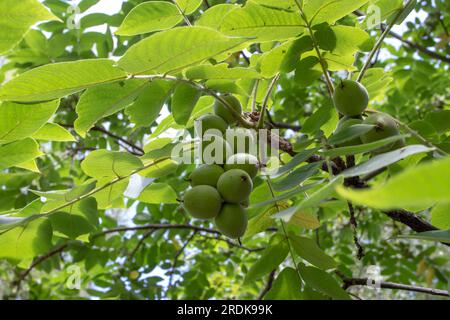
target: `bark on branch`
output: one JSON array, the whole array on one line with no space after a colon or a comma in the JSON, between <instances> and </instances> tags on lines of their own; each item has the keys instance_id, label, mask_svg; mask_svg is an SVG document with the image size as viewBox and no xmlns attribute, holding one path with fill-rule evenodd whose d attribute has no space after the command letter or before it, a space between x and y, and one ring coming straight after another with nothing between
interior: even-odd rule
<instances>
[{"instance_id":1,"label":"bark on branch","mask_svg":"<svg viewBox=\"0 0 450 320\"><path fill-rule=\"evenodd\" d=\"M449 297L449 292L444 290L435 289L416 286L401 284L390 282L378 282L379 286L384 289L388 289L401 290L415 292L424 293L438 296ZM344 289L348 289L349 287L356 286L369 286L371 280L367 278L354 278L350 279L343 279L344 285Z\"/></svg>"}]
</instances>

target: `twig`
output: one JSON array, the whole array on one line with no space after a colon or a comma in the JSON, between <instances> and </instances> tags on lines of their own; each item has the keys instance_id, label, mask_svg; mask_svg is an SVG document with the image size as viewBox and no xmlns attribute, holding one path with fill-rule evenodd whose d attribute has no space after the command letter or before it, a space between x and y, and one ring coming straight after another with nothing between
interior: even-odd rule
<instances>
[{"instance_id":1,"label":"twig","mask_svg":"<svg viewBox=\"0 0 450 320\"><path fill-rule=\"evenodd\" d=\"M252 99L251 112L254 113L258 110L256 110L257 98L257 93L259 86L259 79L256 79L255 82L255 86L254 84L252 95Z\"/></svg>"},{"instance_id":2,"label":"twig","mask_svg":"<svg viewBox=\"0 0 450 320\"><path fill-rule=\"evenodd\" d=\"M57 247L45 254L35 259L33 262L27 269L20 273L18 278L16 284L17 289L21 288L20 287L21 282L29 275L34 268L43 262L60 253L65 250L68 246L68 244L66 243L62 245Z\"/></svg>"},{"instance_id":3,"label":"twig","mask_svg":"<svg viewBox=\"0 0 450 320\"><path fill-rule=\"evenodd\" d=\"M357 77L357 82L361 82L366 72L369 68L374 57L376 53L384 42L384 40L391 30L401 15L403 14L404 10L410 6L414 0L409 0L407 4L403 7L403 9L398 12L393 19L382 33L380 37L377 41L374 46L370 52L366 61Z\"/></svg>"},{"instance_id":4,"label":"twig","mask_svg":"<svg viewBox=\"0 0 450 320\"><path fill-rule=\"evenodd\" d=\"M435 289L416 286L401 284L390 282L378 282L380 288L387 289L391 289L409 291L429 294L439 296L449 297L449 292L444 290ZM344 289L347 289L352 286L368 286L371 280L367 278L353 278L351 279L343 279L344 285Z\"/></svg>"},{"instance_id":5,"label":"twig","mask_svg":"<svg viewBox=\"0 0 450 320\"><path fill-rule=\"evenodd\" d=\"M151 230L144 234L135 247L130 253L128 256L130 258L132 258L137 252L143 244L147 238L151 236L156 230L157 229L149 229Z\"/></svg>"},{"instance_id":6,"label":"twig","mask_svg":"<svg viewBox=\"0 0 450 320\"><path fill-rule=\"evenodd\" d=\"M294 265L295 269L300 280L301 282L301 274L297 264L295 258L288 234L283 219L279 219L280 222L282 227L282 231L287 242L289 249L290 256ZM267 176L267 184L269 188L272 198L276 198L272 185L271 180L269 176ZM279 206L277 202L276 201L275 205L278 212L280 212L281 211Z\"/></svg>"},{"instance_id":7,"label":"twig","mask_svg":"<svg viewBox=\"0 0 450 320\"><path fill-rule=\"evenodd\" d=\"M191 236L187 239L182 247L176 254L173 261L172 268L171 272L170 273L167 291L172 287L172 284L173 276L177 267L178 259L183 253L186 248L196 235L197 234L197 230L194 230Z\"/></svg>"},{"instance_id":8,"label":"twig","mask_svg":"<svg viewBox=\"0 0 450 320\"><path fill-rule=\"evenodd\" d=\"M365 255L364 250L362 246L359 241L357 234L357 221L355 217L354 207L352 203L347 201L350 215L350 223L352 227L353 235L353 239L355 244L357 248L357 256L358 260L361 260L364 256Z\"/></svg>"},{"instance_id":9,"label":"twig","mask_svg":"<svg viewBox=\"0 0 450 320\"><path fill-rule=\"evenodd\" d=\"M185 22L188 26L192 26L191 22L190 21L183 10L180 7L177 2L178 1L172 0L172 2L176 7L179 12L182 16Z\"/></svg>"},{"instance_id":10,"label":"twig","mask_svg":"<svg viewBox=\"0 0 450 320\"><path fill-rule=\"evenodd\" d=\"M203 235L203 238L211 239L214 240L221 241L226 243L232 247L238 248L250 252L257 252L262 251L266 249L265 247L251 248L241 245L237 244L230 240L225 238L219 237L212 237L205 235Z\"/></svg>"},{"instance_id":11,"label":"twig","mask_svg":"<svg viewBox=\"0 0 450 320\"><path fill-rule=\"evenodd\" d=\"M308 30L313 43L313 46L315 50L319 60L320 66L321 64L322 69L330 96L332 96L334 92L334 88L333 83L328 72L327 67L324 60L322 55L317 41L314 35L314 33L312 29L311 23L307 18L303 10L302 5L299 0L295 0L295 2L298 7L300 11L301 16L305 23Z\"/></svg>"},{"instance_id":12,"label":"twig","mask_svg":"<svg viewBox=\"0 0 450 320\"><path fill-rule=\"evenodd\" d=\"M145 225L142 225L130 227L121 227L109 229L102 231L92 236L95 238L105 235L118 232L135 231L139 230L143 230L156 229L154 230L163 229L188 229L193 230L199 232L204 232L212 234L221 235L219 231L212 229L205 228L187 224L149 224Z\"/></svg>"},{"instance_id":13,"label":"twig","mask_svg":"<svg viewBox=\"0 0 450 320\"><path fill-rule=\"evenodd\" d=\"M434 51L432 51L427 48L426 47L419 44L403 38L402 36L396 33L391 30L390 32L389 30L389 35L395 38L403 43L411 49L415 49L420 52L433 58L441 61L446 63L450 63L450 57L446 56L444 56ZM353 13L358 16L364 16L364 13L358 10ZM382 23L381 28L382 32L386 29L386 25Z\"/></svg>"},{"instance_id":14,"label":"twig","mask_svg":"<svg viewBox=\"0 0 450 320\"><path fill-rule=\"evenodd\" d=\"M262 106L260 112L260 116L257 127L261 129L262 128L264 127L265 115L268 111L267 110L268 103L271 95L272 94L280 75L278 73L272 80L269 86L263 101Z\"/></svg>"},{"instance_id":15,"label":"twig","mask_svg":"<svg viewBox=\"0 0 450 320\"><path fill-rule=\"evenodd\" d=\"M126 144L134 149L138 151L143 155L145 152L142 148L138 146L134 143L115 134L103 128L98 126L94 126L91 130L100 132L114 139L122 142ZM69 128L73 129L74 127L73 125L67 124L58 124L61 126L65 128Z\"/></svg>"},{"instance_id":16,"label":"twig","mask_svg":"<svg viewBox=\"0 0 450 320\"><path fill-rule=\"evenodd\" d=\"M274 281L276 270L275 268L270 274L269 274L267 282L265 286L259 295L257 299L258 300L262 300L267 293L269 292L272 287Z\"/></svg>"}]
</instances>

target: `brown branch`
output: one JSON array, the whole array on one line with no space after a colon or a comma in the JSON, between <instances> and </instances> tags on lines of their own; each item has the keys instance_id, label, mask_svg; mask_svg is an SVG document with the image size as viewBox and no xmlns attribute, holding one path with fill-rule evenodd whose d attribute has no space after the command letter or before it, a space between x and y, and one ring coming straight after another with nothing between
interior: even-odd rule
<instances>
[{"instance_id":1,"label":"brown branch","mask_svg":"<svg viewBox=\"0 0 450 320\"><path fill-rule=\"evenodd\" d=\"M22 282L31 272L34 268L43 262L58 254L62 252L69 246L66 242L65 244L64 244L53 249L47 253L35 259L31 265L25 270L19 274L18 278L15 282L14 284L19 291L20 287L20 286Z\"/></svg>"},{"instance_id":2,"label":"brown branch","mask_svg":"<svg viewBox=\"0 0 450 320\"><path fill-rule=\"evenodd\" d=\"M444 56L436 52L432 51L421 45L406 39L403 39L402 36L396 33L391 31L390 35L405 44L411 49L415 49L418 51L443 62L450 63L450 57ZM383 30L384 26L382 26Z\"/></svg>"},{"instance_id":3,"label":"brown branch","mask_svg":"<svg viewBox=\"0 0 450 320\"><path fill-rule=\"evenodd\" d=\"M405 44L407 46L412 49L416 49L418 51L431 57L446 63L450 63L450 57L442 55L436 52L430 50L424 46L423 46L419 44L403 38L402 36L396 33L391 30L389 33L389 35ZM354 12L354 14L359 17L364 16L364 13L358 10ZM384 31L386 27L386 26L382 24L381 26L381 30Z\"/></svg>"},{"instance_id":4,"label":"brown branch","mask_svg":"<svg viewBox=\"0 0 450 320\"><path fill-rule=\"evenodd\" d=\"M391 282L379 282L380 287L384 289L391 289L409 291L423 293L440 296L449 297L448 291L436 289L422 287L409 285L400 284ZM347 289L352 286L369 286L368 284L371 280L367 278L354 278L350 279L343 279L344 285L344 289Z\"/></svg>"},{"instance_id":5,"label":"brown branch","mask_svg":"<svg viewBox=\"0 0 450 320\"><path fill-rule=\"evenodd\" d=\"M272 287L275 277L276 269L275 269L269 274L267 282L265 286L259 295L257 299L258 300L262 300L267 293L269 292Z\"/></svg>"},{"instance_id":6,"label":"brown branch","mask_svg":"<svg viewBox=\"0 0 450 320\"><path fill-rule=\"evenodd\" d=\"M219 231L202 227L195 226L187 224L148 224L146 225L142 225L130 227L121 227L109 229L103 231L96 234L92 236L94 239L101 236L108 234L119 232L134 231L142 230L157 229L188 229L193 230L199 232L204 232L212 234L221 235Z\"/></svg>"},{"instance_id":7,"label":"brown branch","mask_svg":"<svg viewBox=\"0 0 450 320\"><path fill-rule=\"evenodd\" d=\"M196 235L198 231L196 230L194 230L191 236L187 239L182 247L176 254L173 261L172 268L169 278L167 292L172 286L172 284L173 276L175 272L179 258L186 248Z\"/></svg>"},{"instance_id":8,"label":"brown branch","mask_svg":"<svg viewBox=\"0 0 450 320\"><path fill-rule=\"evenodd\" d=\"M359 241L357 234L357 221L355 215L354 207L352 203L347 201L350 215L350 223L352 227L354 243L357 249L357 256L358 260L361 260L364 256L365 255L364 250L362 246Z\"/></svg>"},{"instance_id":9,"label":"brown branch","mask_svg":"<svg viewBox=\"0 0 450 320\"><path fill-rule=\"evenodd\" d=\"M100 132L110 137L127 145L131 147L142 155L146 152L145 151L134 143L133 142L119 136L103 128L98 126L94 126L91 130ZM58 124L61 126L65 128L74 128L74 126L69 124Z\"/></svg>"},{"instance_id":10,"label":"brown branch","mask_svg":"<svg viewBox=\"0 0 450 320\"><path fill-rule=\"evenodd\" d=\"M137 252L143 244L147 238L151 236L156 230L157 229L150 229L150 231L149 231L143 235L141 239L140 239L138 243L132 251L130 252L129 257L130 258L132 258Z\"/></svg>"},{"instance_id":11,"label":"brown branch","mask_svg":"<svg viewBox=\"0 0 450 320\"><path fill-rule=\"evenodd\" d=\"M221 241L226 243L232 247L238 248L250 252L258 252L266 249L265 247L251 248L241 245L237 244L230 240L226 238L218 237L212 237L204 235L203 238L211 239L214 240Z\"/></svg>"}]
</instances>

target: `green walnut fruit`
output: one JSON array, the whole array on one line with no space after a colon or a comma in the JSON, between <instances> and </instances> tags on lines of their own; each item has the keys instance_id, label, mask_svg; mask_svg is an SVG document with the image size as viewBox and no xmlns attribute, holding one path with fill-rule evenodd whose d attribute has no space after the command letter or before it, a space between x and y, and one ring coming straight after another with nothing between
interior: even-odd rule
<instances>
[{"instance_id":1,"label":"green walnut fruit","mask_svg":"<svg viewBox=\"0 0 450 320\"><path fill-rule=\"evenodd\" d=\"M250 195L253 189L253 183L251 178L248 173L242 170L238 169L232 169L225 172L219 179L217 186L218 191L226 202L238 204L246 200Z\"/></svg>"},{"instance_id":2,"label":"green walnut fruit","mask_svg":"<svg viewBox=\"0 0 450 320\"><path fill-rule=\"evenodd\" d=\"M369 102L369 95L365 87L359 83L351 80L342 80L340 84L336 88L333 96L333 100L336 108L339 112L345 116L356 116L362 114L367 107Z\"/></svg>"},{"instance_id":3,"label":"green walnut fruit","mask_svg":"<svg viewBox=\"0 0 450 320\"><path fill-rule=\"evenodd\" d=\"M354 125L362 124L364 122L360 119L352 118L345 117L340 120L334 133L335 134L337 134L343 130L350 127ZM362 143L361 139L362 138L358 137L351 140L342 143L337 146L339 147L352 146L359 145Z\"/></svg>"},{"instance_id":4,"label":"green walnut fruit","mask_svg":"<svg viewBox=\"0 0 450 320\"><path fill-rule=\"evenodd\" d=\"M224 204L219 214L215 219L215 223L218 230L226 236L234 239L242 237L245 233L247 228L248 222L248 218L246 210L238 204Z\"/></svg>"},{"instance_id":5,"label":"green walnut fruit","mask_svg":"<svg viewBox=\"0 0 450 320\"><path fill-rule=\"evenodd\" d=\"M217 189L211 186L205 185L199 185L201 186L196 186L190 189L185 193L183 201L184 207L191 216L198 219L212 219L216 217L219 213L221 209L222 205L222 199Z\"/></svg>"},{"instance_id":6,"label":"green walnut fruit","mask_svg":"<svg viewBox=\"0 0 450 320\"><path fill-rule=\"evenodd\" d=\"M398 127L396 123L389 115L381 113L372 114L364 120L364 124L375 125L376 126L371 130L362 136L361 139L364 143L369 143L377 141L391 137L396 136L400 134ZM375 154L383 153L391 150L397 143L391 143L375 150L372 152Z\"/></svg>"},{"instance_id":7,"label":"green walnut fruit","mask_svg":"<svg viewBox=\"0 0 450 320\"><path fill-rule=\"evenodd\" d=\"M201 158L203 163L208 164L217 164L221 165L225 164L227 159L233 154L232 148L228 142L224 139L218 136L206 134L201 142Z\"/></svg>"},{"instance_id":8,"label":"green walnut fruit","mask_svg":"<svg viewBox=\"0 0 450 320\"><path fill-rule=\"evenodd\" d=\"M227 129L228 129L228 125L225 121L225 120L218 116L213 114L206 114L200 117L201 118L196 119L194 124L196 132L199 137L203 137L207 132L208 134L208 130L213 129L217 130L223 135L225 134ZM211 130L210 133L212 132Z\"/></svg>"},{"instance_id":9,"label":"green walnut fruit","mask_svg":"<svg viewBox=\"0 0 450 320\"><path fill-rule=\"evenodd\" d=\"M241 154L236 154L227 159L227 161L224 167L225 170L228 171L234 169L239 169L244 171L248 173L248 174L252 179L257 175L258 171L258 159L254 156L249 154L239 153Z\"/></svg>"},{"instance_id":10,"label":"green walnut fruit","mask_svg":"<svg viewBox=\"0 0 450 320\"><path fill-rule=\"evenodd\" d=\"M224 169L218 165L213 164L211 165L200 165L197 169L193 171L190 177L191 186L208 185L216 188L220 176L224 173Z\"/></svg>"},{"instance_id":11,"label":"green walnut fruit","mask_svg":"<svg viewBox=\"0 0 450 320\"><path fill-rule=\"evenodd\" d=\"M227 123L231 125L236 123L236 117L221 101L217 100L216 99L214 106L214 113L224 119ZM231 108L235 110L238 114L242 114L242 107L240 102L237 98L232 95L225 95L221 98L226 101Z\"/></svg>"}]
</instances>

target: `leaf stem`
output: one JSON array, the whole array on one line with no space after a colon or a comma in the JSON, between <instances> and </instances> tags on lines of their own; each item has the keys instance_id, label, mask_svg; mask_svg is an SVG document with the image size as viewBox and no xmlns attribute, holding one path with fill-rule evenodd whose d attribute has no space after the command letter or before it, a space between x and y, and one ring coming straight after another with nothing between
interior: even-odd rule
<instances>
[{"instance_id":1,"label":"leaf stem","mask_svg":"<svg viewBox=\"0 0 450 320\"><path fill-rule=\"evenodd\" d=\"M398 19L403 13L405 9L409 7L409 6L414 0L409 0L407 4L403 7L403 9L398 12L394 18L385 29L370 52L368 57L359 74L356 81L361 82L366 72L369 68L373 59L374 58L376 53L381 46L384 40L390 32L393 27L396 23Z\"/></svg>"},{"instance_id":2,"label":"leaf stem","mask_svg":"<svg viewBox=\"0 0 450 320\"><path fill-rule=\"evenodd\" d=\"M190 21L183 10L181 8L178 4L176 0L172 0L172 2L176 7L179 12L182 16L185 22L188 26L192 26L191 22Z\"/></svg>"},{"instance_id":3,"label":"leaf stem","mask_svg":"<svg viewBox=\"0 0 450 320\"><path fill-rule=\"evenodd\" d=\"M267 106L271 95L279 78L280 74L277 74L272 80L270 84L266 94L264 98L260 112L260 116L257 127L260 129L264 128L265 115L267 111Z\"/></svg>"},{"instance_id":4,"label":"leaf stem","mask_svg":"<svg viewBox=\"0 0 450 320\"><path fill-rule=\"evenodd\" d=\"M286 240L288 244L289 250L290 255L296 270L299 277L300 281L302 281L302 278L297 264L295 258L288 234L287 233L284 221L281 219L279 219L280 223L281 221L282 231ZM276 198L275 194L273 189L271 180L269 176L267 176L267 182L272 198ZM279 209L278 203L275 203L278 212L280 212L280 207Z\"/></svg>"},{"instance_id":5,"label":"leaf stem","mask_svg":"<svg viewBox=\"0 0 450 320\"><path fill-rule=\"evenodd\" d=\"M319 62L321 66L325 79L330 96L332 96L334 92L334 86L330 76L327 69L326 63L320 51L320 49L317 41L314 35L311 24L308 20L303 10L302 5L299 0L295 0L295 2L300 11L301 16L305 23L311 37L314 49L319 59Z\"/></svg>"}]
</instances>

